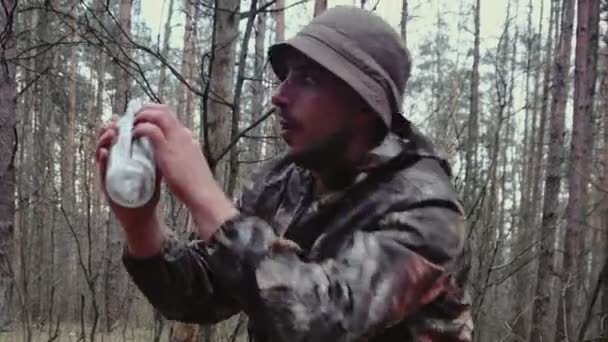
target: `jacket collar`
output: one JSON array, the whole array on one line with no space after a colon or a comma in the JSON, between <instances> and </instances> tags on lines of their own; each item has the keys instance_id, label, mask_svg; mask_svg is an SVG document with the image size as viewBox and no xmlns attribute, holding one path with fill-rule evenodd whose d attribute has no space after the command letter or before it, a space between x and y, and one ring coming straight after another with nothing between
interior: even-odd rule
<instances>
[{"instance_id":1,"label":"jacket collar","mask_svg":"<svg viewBox=\"0 0 608 342\"><path fill-rule=\"evenodd\" d=\"M448 162L446 153L433 145L429 139L425 136L405 118L401 117L402 119L395 123L393 128L386 136L380 144L368 152L367 156L364 160L357 168L360 172L368 172L382 166L398 157L409 156L407 157L429 158L437 160L448 175L451 176L451 169Z\"/></svg>"}]
</instances>

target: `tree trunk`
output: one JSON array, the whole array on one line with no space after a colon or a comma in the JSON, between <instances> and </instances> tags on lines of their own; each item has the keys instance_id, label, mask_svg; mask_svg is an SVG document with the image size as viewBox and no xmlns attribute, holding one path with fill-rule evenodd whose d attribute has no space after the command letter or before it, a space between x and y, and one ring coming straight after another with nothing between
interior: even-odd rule
<instances>
[{"instance_id":1,"label":"tree trunk","mask_svg":"<svg viewBox=\"0 0 608 342\"><path fill-rule=\"evenodd\" d=\"M50 9L50 0L46 0L44 9L39 12L35 29L35 34L42 44L36 50L37 55L34 60L35 66L34 71L42 76L34 86L34 94L32 126L33 136L32 160L29 167L35 170L32 174L30 179L32 187L39 190L32 199L33 203L30 212L29 226L21 230L22 237L26 239L27 230L42 232L41 239L49 242L45 253L46 257L42 260L35 261L44 272L45 279L49 279L45 285L45 296L48 300L48 319L52 320L53 314L67 314L69 301L66 284L58 274L57 269L56 263L62 252L54 249L55 236L55 222L53 218L55 209L41 199L54 195L53 187L54 173L54 139L51 134L55 127L55 112L51 104L52 92L52 82L49 76L54 68L56 61L56 53L53 49L47 52L44 44L52 43L53 36L50 28L54 24ZM22 271L22 277L27 277L31 257L27 251L22 254L21 260L27 264L21 265ZM28 279L21 279L24 303L29 302L26 284ZM28 320L29 309L22 315ZM29 241L19 248L28 248ZM62 289L55 297L55 289ZM59 300L55 301L56 296Z\"/></svg>"},{"instance_id":2,"label":"tree trunk","mask_svg":"<svg viewBox=\"0 0 608 342\"><path fill-rule=\"evenodd\" d=\"M169 60L168 52L169 50L169 44L171 36L171 25L173 13L174 0L169 0L169 4L166 23L165 23L161 56L167 60ZM162 101L164 101L165 94L166 72L166 67L163 65L161 65L157 94L158 94L158 98Z\"/></svg>"},{"instance_id":3,"label":"tree trunk","mask_svg":"<svg viewBox=\"0 0 608 342\"><path fill-rule=\"evenodd\" d=\"M571 46L574 6L574 0L564 0L561 21L560 38L556 50L553 72L554 78L551 107L551 115L549 132L550 136L547 164L547 171L545 176L544 185L545 190L543 202L543 212L541 226L541 242L539 256L537 282L535 293L536 300L532 310L532 325L531 340L548 341L553 339L549 330L551 317L549 310L550 306L551 270L553 269L554 253L553 247L559 222L559 197L561 185L563 156L564 130L564 119L568 88L567 77L570 67ZM560 292L555 292L558 297ZM558 319L556 324L560 324Z\"/></svg>"},{"instance_id":4,"label":"tree trunk","mask_svg":"<svg viewBox=\"0 0 608 342\"><path fill-rule=\"evenodd\" d=\"M228 144L230 121L233 110L234 65L236 52L236 46L239 35L240 0L214 0L214 7L213 33L212 40L212 53L209 68L209 77L206 92L208 97L201 103L203 107L201 111L202 119L202 138L204 151L214 175L221 185L226 186L227 172L226 154L225 150ZM199 333L197 325L177 324L173 328L173 341L195 341ZM212 327L205 327L206 331L211 332Z\"/></svg>"},{"instance_id":5,"label":"tree trunk","mask_svg":"<svg viewBox=\"0 0 608 342\"><path fill-rule=\"evenodd\" d=\"M599 169L597 165L602 163L602 158L601 149L603 141L601 138L601 96L596 98L596 88L599 92L600 83L598 81L598 76L600 72L598 65L600 34L600 1L591 1L589 13L589 42L588 61L590 69L589 74L590 80L587 86L590 99L589 114L591 122L589 127L591 131L592 136L587 138L593 152L589 157L589 177L592 179L589 187L589 198L590 204L587 208L587 212L588 220L591 226L586 226L582 237L584 245L583 254L586 258L581 258L582 268L583 269L587 292L592 290L592 281L601 270L603 262L603 249L598 250L598 241L601 241L601 231L594 227L601 227L601 209L597 211L597 204L602 204L600 199L603 193L595 186L599 181L601 185L601 176L598 175ZM586 301L581 301L582 308L586 305ZM599 81L603 80L600 76Z\"/></svg>"},{"instance_id":6,"label":"tree trunk","mask_svg":"<svg viewBox=\"0 0 608 342\"><path fill-rule=\"evenodd\" d=\"M531 173L531 184L529 185L531 196L530 200L531 224L535 227L539 226L540 216L537 211L541 204L541 192L540 181L543 175L543 166L545 146L545 138L550 78L551 65L553 46L553 36L555 16L555 11L554 0L552 0L550 10L550 19L545 48L545 53L544 66L540 61L540 48L542 44L542 29L540 30L538 42L538 51L539 60L537 66L537 74L535 84L535 97L540 90L540 110L538 107L538 100L535 100L534 122L536 122L536 117L538 114L538 132L534 134L531 143L535 145L532 150ZM541 87L539 84L540 80L541 64L543 67L543 83ZM539 26L542 28L543 19L541 15Z\"/></svg>"},{"instance_id":7,"label":"tree trunk","mask_svg":"<svg viewBox=\"0 0 608 342\"><path fill-rule=\"evenodd\" d=\"M70 49L70 57L67 66L67 72L66 83L69 85L67 107L67 113L65 120L61 120L62 130L65 134L60 136L61 142L60 174L61 176L61 204L67 215L70 219L70 223L66 221L61 236L64 237L66 242L73 240L68 229L69 225L75 226L79 224L75 215L76 203L75 183L76 179L75 169L77 145L76 131L77 109L77 96L78 90L77 86L78 70L78 45L75 44L77 37L76 17L78 14L77 9L78 0L66 3L66 8L72 9L71 11L67 26L70 31L69 41L73 44ZM76 250L67 247L62 249L62 255L60 262L65 266L65 271L63 275L62 280L66 285L70 284L76 288L76 284L80 283L80 278L74 267L76 264ZM70 301L70 312L73 312L73 317L77 317L78 306L76 305L76 301Z\"/></svg>"},{"instance_id":8,"label":"tree trunk","mask_svg":"<svg viewBox=\"0 0 608 342\"><path fill-rule=\"evenodd\" d=\"M467 211L471 211L473 205L475 194L474 190L477 184L476 177L478 167L477 162L478 130L479 102L479 72L480 50L480 0L476 0L474 19L475 25L473 57L473 64L471 74L471 81L470 102L468 126L468 134L465 155L466 164L465 177L464 203Z\"/></svg>"},{"instance_id":9,"label":"tree trunk","mask_svg":"<svg viewBox=\"0 0 608 342\"><path fill-rule=\"evenodd\" d=\"M513 224L514 236L513 240L514 246L514 254L519 255L520 261L516 263L518 270L513 280L515 283L515 293L519 294L513 299L513 327L512 334L515 335L514 341L526 338L529 326L527 305L528 301L529 268L524 264L529 257L530 251L527 247L529 243L529 237L531 229L528 225L516 224L515 219ZM513 43L511 61L509 97L508 113L515 113L513 105L515 79L514 75L517 62L516 56L519 39L519 31L517 25ZM501 197L507 196L504 185L506 179L515 179L515 171L510 177L505 174L501 177ZM506 117L507 132L509 132L511 127L511 114ZM528 206L526 202L523 203L519 202L520 212L525 212L524 206ZM513 141L510 135L506 135L505 141ZM502 222L499 225L506 233L507 229ZM507 157L507 153L503 151L503 162ZM526 80L526 94L528 90L528 80ZM516 205L515 193L512 202ZM525 161L522 166L525 174ZM526 201L528 196L523 196ZM525 98L529 99L527 93ZM506 151L507 147L502 150ZM531 22L531 14L529 19Z\"/></svg>"},{"instance_id":10,"label":"tree trunk","mask_svg":"<svg viewBox=\"0 0 608 342\"><path fill-rule=\"evenodd\" d=\"M239 125L241 121L241 97L245 75L245 67L247 63L247 57L250 37L255 20L257 4L257 0L251 0L249 12L245 30L241 44L238 61L238 66L234 96L233 110L231 130L231 141L235 141L239 133ZM240 152L238 143L235 143L230 152L230 167L227 188L227 192L229 196L233 195L237 186L237 182L238 178L240 165L238 160Z\"/></svg>"},{"instance_id":11,"label":"tree trunk","mask_svg":"<svg viewBox=\"0 0 608 342\"><path fill-rule=\"evenodd\" d=\"M592 110L595 88L595 72L590 58L593 53L592 40L593 30L590 26L592 15L590 11L594 0L579 0L577 11L577 36L576 43L573 116L569 175L568 184L569 197L566 212L567 221L563 262L563 272L565 283L565 309L568 314L565 324L567 331L562 332L564 336L575 337L579 304L577 299L582 291L583 261L582 254L585 248L584 239L584 229L587 225L587 214L589 198L588 186L590 179L593 143L593 119Z\"/></svg>"},{"instance_id":12,"label":"tree trunk","mask_svg":"<svg viewBox=\"0 0 608 342\"><path fill-rule=\"evenodd\" d=\"M26 251L20 243L21 237L31 224L29 212L23 209L31 205L29 195L32 190L30 181L32 176L31 169L32 134L33 129L30 123L32 116L32 105L34 98L31 89L22 95L21 100L17 105L20 109L16 115L18 116L17 124L19 145L19 155L14 168L22 172L16 172L15 189L17 203L19 203L15 209L14 230L14 254L20 256L14 258L13 263L15 271L13 274L13 281L17 289L17 301L21 304L20 307L22 314L26 311L24 304L23 292L19 293L19 282L25 272L21 272ZM21 69L15 72L23 74L23 83L27 84L32 82L35 66L34 59L30 59ZM23 27L28 27L31 31L30 42L27 46L28 49L34 46L33 41L36 37L34 28L38 25L37 12L28 17L22 16L24 22L29 19L29 23L23 23ZM47 301L42 300L42 295L40 295L39 305L43 305ZM36 284L38 289L42 288L42 282ZM0 331L3 330L2 323L0 323Z\"/></svg>"},{"instance_id":13,"label":"tree trunk","mask_svg":"<svg viewBox=\"0 0 608 342\"><path fill-rule=\"evenodd\" d=\"M564 0L561 21L561 27L560 40L556 52L554 66L554 82L551 109L550 136L547 171L545 178L545 193L543 203L543 215L541 225L541 234L542 238L539 259L539 269L538 284L535 291L538 298L533 309L533 322L541 327L549 327L549 304L550 296L547 290L550 288L551 278L551 270L553 266L553 247L555 235L559 222L559 197L561 185L563 156L564 130L564 120L568 89L567 77L570 67L571 46L574 6L574 0ZM541 331L541 340L546 341L553 340L547 331Z\"/></svg>"},{"instance_id":14,"label":"tree trunk","mask_svg":"<svg viewBox=\"0 0 608 342\"><path fill-rule=\"evenodd\" d=\"M236 46L239 34L239 23L240 1L236 0L215 1L213 43L213 56L210 64L209 91L207 102L207 108L204 120L205 126L204 141L205 151L211 167L220 183L225 185L227 166L225 149L228 145L230 120L232 114L234 81L234 65L236 53Z\"/></svg>"},{"instance_id":15,"label":"tree trunk","mask_svg":"<svg viewBox=\"0 0 608 342\"><path fill-rule=\"evenodd\" d=\"M121 239L119 231L106 225L107 232L106 233L105 246L106 252L104 286L104 296L105 318L104 327L106 331L111 331L117 326L124 313L122 309L125 300L124 295L121 290L121 274L125 275L121 270L119 257L120 255L120 243ZM118 115L123 115L128 104L130 91L130 79L128 74L123 68L130 63L129 59L132 9L133 5L133 0L120 0L119 7L119 29L118 27L120 49L116 52L118 57L115 65L114 76L116 84L116 89L114 99L113 114Z\"/></svg>"},{"instance_id":16,"label":"tree trunk","mask_svg":"<svg viewBox=\"0 0 608 342\"><path fill-rule=\"evenodd\" d=\"M534 289L532 311L531 329L529 337L529 341L548 341L550 337L549 322L548 318L551 293L551 287L550 268L553 264L553 258L554 228L549 226L543 225L539 234L537 234L537 239L541 242L539 250L538 263L536 274L536 285ZM553 46L552 39L554 23L556 19L556 11L558 7L555 1L551 1L551 13L546 45L546 52L544 64L540 114L539 132L534 143L536 144L535 153L533 164L534 164L532 192L532 213L536 213L540 199L540 181L542 174L542 163L543 159L545 130L547 113L552 51ZM534 219L534 227L538 220Z\"/></svg>"},{"instance_id":17,"label":"tree trunk","mask_svg":"<svg viewBox=\"0 0 608 342\"><path fill-rule=\"evenodd\" d=\"M407 32L408 10L408 1L406 0L402 0L402 7L400 23L400 32L403 43L403 44L407 49Z\"/></svg>"},{"instance_id":18,"label":"tree trunk","mask_svg":"<svg viewBox=\"0 0 608 342\"><path fill-rule=\"evenodd\" d=\"M604 165L603 188L608 190L608 101L604 99L603 111L604 119L603 117L604 125L604 146L603 159ZM601 318L604 322L603 329L601 333L601 338L608 338L608 281L605 281L602 285L602 301L601 308L602 314ZM603 211L602 216L603 222L602 226L604 230L604 253L608 256L608 243L606 243L608 240L608 197L605 190L604 190L603 197ZM608 77L604 74L604 79L602 83L604 91L601 93L605 94L608 89Z\"/></svg>"},{"instance_id":19,"label":"tree trunk","mask_svg":"<svg viewBox=\"0 0 608 342\"><path fill-rule=\"evenodd\" d=\"M480 0L477 0L475 4L474 19L474 32L473 63L471 71L470 97L469 100L469 114L465 150L465 175L463 197L464 207L468 216L474 209L474 195L477 182L476 180L477 162L478 130L479 104L479 81L480 41ZM464 283L468 287L470 292L474 294L476 287L470 282L466 282L467 272L476 277L479 273L479 265L478 258L471 258L480 254L478 234L474 222L468 226L468 233L471 238L465 251L469 254L464 257L470 259L470 265L463 265L463 269L459 273L460 282Z\"/></svg>"},{"instance_id":20,"label":"tree trunk","mask_svg":"<svg viewBox=\"0 0 608 342\"><path fill-rule=\"evenodd\" d=\"M313 16L315 17L317 16L327 9L327 0L315 0L314 5L314 9Z\"/></svg>"},{"instance_id":21,"label":"tree trunk","mask_svg":"<svg viewBox=\"0 0 608 342\"><path fill-rule=\"evenodd\" d=\"M285 0L276 0L275 6L276 12L273 12L275 23L275 42L281 42L285 40Z\"/></svg>"},{"instance_id":22,"label":"tree trunk","mask_svg":"<svg viewBox=\"0 0 608 342\"><path fill-rule=\"evenodd\" d=\"M184 6L185 19L182 56L181 75L187 84L193 84L193 78L195 43L196 26L197 24L195 13L196 12L194 2L190 0L184 0L183 6ZM180 83L178 87L177 106L176 110L178 117L184 124L188 128L193 129L192 114L192 94L187 88L186 84Z\"/></svg>"},{"instance_id":23,"label":"tree trunk","mask_svg":"<svg viewBox=\"0 0 608 342\"><path fill-rule=\"evenodd\" d=\"M251 82L252 86L252 111L253 115L251 121L254 122L260 118L264 109L264 99L266 91L264 86L265 68L264 62L266 58L265 38L267 29L267 16L264 12L258 14L257 22L257 26L255 34L254 69L254 80ZM266 140L262 138L264 125L260 124L251 131L252 140L250 144L251 148L250 159L251 162L263 159L261 152Z\"/></svg>"},{"instance_id":24,"label":"tree trunk","mask_svg":"<svg viewBox=\"0 0 608 342\"><path fill-rule=\"evenodd\" d=\"M522 153L523 157L522 159L523 163L520 190L520 211L519 228L529 227L530 223L530 189L529 189L531 174L531 167L532 161L530 160L533 153L534 144L528 143L533 140L532 132L534 129L534 121L529 126L530 118L530 110L537 107L530 94L530 82L532 65L534 53L533 48L534 35L532 23L533 2L530 0L528 7L527 27L526 46L525 89L525 110L524 127Z\"/></svg>"},{"instance_id":25,"label":"tree trunk","mask_svg":"<svg viewBox=\"0 0 608 342\"><path fill-rule=\"evenodd\" d=\"M129 77L127 73L124 69L129 62L128 57L130 46L129 37L131 33L131 21L133 0L120 0L119 9L119 17L118 21L120 26L118 30L119 34L119 41L120 47L116 53L118 57L115 66L115 74L116 90L113 110L115 115L122 115L126 110L129 99L130 87Z\"/></svg>"},{"instance_id":26,"label":"tree trunk","mask_svg":"<svg viewBox=\"0 0 608 342\"><path fill-rule=\"evenodd\" d=\"M17 90L15 78L15 66L11 61L15 48L16 41L13 35L13 25L16 20L16 2L12 0L2 0L4 10L0 12L0 25L3 29L2 42L3 47L0 51L0 136L4 139L0 147L0 331L9 327L14 316L12 309L13 302L14 278L12 270L15 209L14 199L15 193L15 170L14 165L17 149L16 122L16 110Z\"/></svg>"},{"instance_id":27,"label":"tree trunk","mask_svg":"<svg viewBox=\"0 0 608 342\"><path fill-rule=\"evenodd\" d=\"M605 30L603 35L604 51L606 52L603 57L603 71L600 94L602 94L603 134L603 168L602 187L603 189L601 206L602 210L602 222L604 241L604 246L603 250L606 258L608 258L608 170L608 97L604 94L608 94L608 31ZM602 295L601 310L602 314L600 317L603 323L603 328L600 334L600 338L608 340L608 279L602 283ZM608 3L603 10L604 15L608 13Z\"/></svg>"},{"instance_id":28,"label":"tree trunk","mask_svg":"<svg viewBox=\"0 0 608 342\"><path fill-rule=\"evenodd\" d=\"M91 68L96 70L96 92L93 110L90 117L91 131L96 132L101 128L102 122L102 114L104 110L104 101L106 66L106 53L99 53ZM100 242L104 241L105 237L109 232L102 223L104 218L102 216L102 191L100 187L100 181L98 172L91 170L91 207L90 212L92 224L101 229L94 229L92 233L95 237L95 241ZM94 314L97 321L101 318L107 330L109 319L105 297L107 294L106 288L98 288L99 293L104 295L91 300L95 302ZM97 275L93 276L98 284L105 285L100 276L105 276L104 271L104 260L109 257L109 251L104 248L99 248L97 252L97 257L94 261L95 265L89 268ZM98 2L96 9L97 14L102 25L106 25L106 14L103 2ZM89 147L88 151L93 151L96 143L96 135L90 135L88 143ZM107 246L107 244L98 243L98 245ZM100 307L100 303L105 304ZM89 253L94 252L90 249Z\"/></svg>"},{"instance_id":29,"label":"tree trunk","mask_svg":"<svg viewBox=\"0 0 608 342\"><path fill-rule=\"evenodd\" d=\"M266 134L264 135L273 137L273 142L265 155L272 157L280 155L284 149L285 145L279 137L280 136L278 126L276 122L276 115L273 115L266 123L265 128ZM273 12L273 18L275 23L274 27L275 35L275 42L281 42L285 40L285 0L277 0L275 4L275 12ZM272 78L276 83L276 76L272 74Z\"/></svg>"},{"instance_id":30,"label":"tree trunk","mask_svg":"<svg viewBox=\"0 0 608 342\"><path fill-rule=\"evenodd\" d=\"M104 110L104 100L106 68L106 53L99 53L97 60L96 70L97 84L95 98L95 109L92 120L92 129L95 133L101 128L102 120L102 114ZM100 186L100 179L96 179L92 182L93 194L93 216L95 222L101 222L101 209L102 197L101 199L102 192ZM105 12L101 3L98 3L99 6L98 11L102 23L105 23ZM91 134L90 141L91 150L93 150L96 142L96 137ZM95 175L100 176L95 171Z\"/></svg>"},{"instance_id":31,"label":"tree trunk","mask_svg":"<svg viewBox=\"0 0 608 342\"><path fill-rule=\"evenodd\" d=\"M62 130L65 134L62 138L62 149L61 168L62 182L61 193L62 203L70 216L76 204L75 197L75 175L76 135L77 105L78 51L78 45L75 44L77 37L76 17L78 14L77 9L78 0L76 0L76 4L72 1L69 6L72 10L70 17L68 28L70 31L69 41L73 44L70 50L70 58L68 64L68 85L69 83L67 114L66 119L63 123L65 125Z\"/></svg>"}]
</instances>

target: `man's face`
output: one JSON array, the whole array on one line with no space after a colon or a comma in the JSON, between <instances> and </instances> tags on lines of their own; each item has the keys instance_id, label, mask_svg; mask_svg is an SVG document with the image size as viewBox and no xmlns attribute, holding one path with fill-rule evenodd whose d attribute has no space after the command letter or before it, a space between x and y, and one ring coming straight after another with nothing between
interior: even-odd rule
<instances>
[{"instance_id":1,"label":"man's face","mask_svg":"<svg viewBox=\"0 0 608 342\"><path fill-rule=\"evenodd\" d=\"M317 164L329 161L329 158L337 158L336 153L344 153L354 133L354 118L363 108L362 101L352 89L334 75L303 55L294 51L286 54L286 78L281 82L272 98L272 103L276 106L282 137L288 146L288 155L306 166L316 168Z\"/></svg>"}]
</instances>

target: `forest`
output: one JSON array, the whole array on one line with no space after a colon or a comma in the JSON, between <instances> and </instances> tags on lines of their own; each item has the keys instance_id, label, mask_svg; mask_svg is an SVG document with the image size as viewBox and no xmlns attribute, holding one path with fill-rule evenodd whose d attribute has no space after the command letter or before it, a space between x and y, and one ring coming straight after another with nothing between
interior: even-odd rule
<instances>
[{"instance_id":1,"label":"forest","mask_svg":"<svg viewBox=\"0 0 608 342\"><path fill-rule=\"evenodd\" d=\"M265 55L269 46L292 36L311 19L329 7L347 3L376 13L393 25L412 55L413 65L403 105L405 115L447 155L454 171L453 179L466 211L468 280L475 326L474 341L608 341L608 0L86 0L1 0L0 29L0 341L149 341L194 342L247 341L245 314L211 326L199 326L167 320L146 301L122 266L124 236L103 195L93 154L99 128L134 100L169 104L183 123L192 130L224 192L236 198L256 168L285 150L269 100L277 82ZM186 208L168 191L162 190L162 211L170 230L185 240L193 238L192 221Z\"/></svg>"}]
</instances>

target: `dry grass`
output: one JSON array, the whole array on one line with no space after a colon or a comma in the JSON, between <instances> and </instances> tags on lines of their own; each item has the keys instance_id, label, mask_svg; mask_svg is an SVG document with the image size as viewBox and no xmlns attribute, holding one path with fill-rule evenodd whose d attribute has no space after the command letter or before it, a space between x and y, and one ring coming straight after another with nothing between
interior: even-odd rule
<instances>
[{"instance_id":1,"label":"dry grass","mask_svg":"<svg viewBox=\"0 0 608 342\"><path fill-rule=\"evenodd\" d=\"M125 330L118 328L109 333L98 331L95 337L95 342L152 342L154 333L152 329L141 328L134 328L130 327ZM89 342L89 331L90 327L87 327L86 336L85 340L79 339L80 331L80 326L76 324L61 324L59 330L59 335L55 342L73 342L84 341ZM227 342L234 329L236 321L232 319L217 325L215 331L214 342ZM16 327L12 332L0 332L0 342L29 342L25 340L21 325ZM32 338L30 342L49 342L48 326L44 331L35 329L32 333ZM167 342L169 337L169 332L171 328L171 322L166 322L160 342ZM246 336L240 335L237 339L238 342L246 342Z\"/></svg>"},{"instance_id":2,"label":"dry grass","mask_svg":"<svg viewBox=\"0 0 608 342\"><path fill-rule=\"evenodd\" d=\"M140 328L138 329L126 329L123 333L122 329L116 329L110 333L100 332L96 333L95 342L148 342L153 340L153 330ZM78 325L61 325L59 337L54 342L75 342L79 341L80 329ZM10 332L0 332L0 342L27 342L23 332L20 328ZM49 341L49 336L48 331L42 331L36 330L32 332L32 338L31 342L45 342ZM169 329L164 329L161 341L167 341ZM89 342L89 336L87 335L85 340Z\"/></svg>"}]
</instances>

